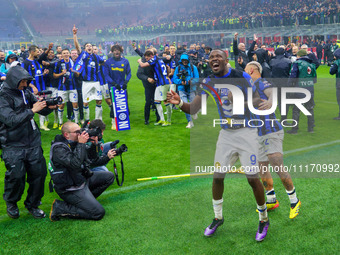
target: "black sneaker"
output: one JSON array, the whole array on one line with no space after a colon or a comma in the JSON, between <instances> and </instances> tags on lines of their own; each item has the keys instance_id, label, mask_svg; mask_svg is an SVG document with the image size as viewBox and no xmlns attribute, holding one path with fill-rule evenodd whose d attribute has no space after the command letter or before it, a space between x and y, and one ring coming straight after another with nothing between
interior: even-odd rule
<instances>
[{"instance_id":1,"label":"black sneaker","mask_svg":"<svg viewBox=\"0 0 340 255\"><path fill-rule=\"evenodd\" d=\"M333 120L340 120L340 116L333 118Z\"/></svg>"},{"instance_id":2,"label":"black sneaker","mask_svg":"<svg viewBox=\"0 0 340 255\"><path fill-rule=\"evenodd\" d=\"M52 204L50 213L49 217L52 222L55 221L59 221L60 219L57 213L57 208L59 201L60 200L55 199Z\"/></svg>"},{"instance_id":3,"label":"black sneaker","mask_svg":"<svg viewBox=\"0 0 340 255\"><path fill-rule=\"evenodd\" d=\"M149 125L149 121L145 121L144 125L145 123L145 125Z\"/></svg>"},{"instance_id":4,"label":"black sneaker","mask_svg":"<svg viewBox=\"0 0 340 255\"><path fill-rule=\"evenodd\" d=\"M42 210L38 208L27 208L27 209L32 216L37 219L45 218L46 216L43 210Z\"/></svg>"},{"instance_id":5,"label":"black sneaker","mask_svg":"<svg viewBox=\"0 0 340 255\"><path fill-rule=\"evenodd\" d=\"M19 218L19 216L20 216L18 207L16 203L12 203L6 202L7 209L7 213L9 217L15 219Z\"/></svg>"}]
</instances>

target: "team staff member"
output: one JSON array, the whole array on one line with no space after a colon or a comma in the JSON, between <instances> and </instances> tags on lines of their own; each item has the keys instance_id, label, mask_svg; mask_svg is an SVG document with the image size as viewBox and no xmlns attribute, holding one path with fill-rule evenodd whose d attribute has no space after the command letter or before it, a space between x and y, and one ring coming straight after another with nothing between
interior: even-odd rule
<instances>
[{"instance_id":1,"label":"team staff member","mask_svg":"<svg viewBox=\"0 0 340 255\"><path fill-rule=\"evenodd\" d=\"M142 62L142 59L138 59L139 67L144 68L151 66L154 72L154 79L156 82L155 98L154 99L157 111L159 115L160 119L161 120L154 124L157 125L167 126L171 125L171 115L172 111L170 103L166 102L166 95L170 88L171 81L169 79L165 64L164 64L163 60L157 57L155 52L149 49L144 54L146 62ZM167 111L167 121L164 120L163 108L160 102L164 101Z\"/></svg>"},{"instance_id":2,"label":"team staff member","mask_svg":"<svg viewBox=\"0 0 340 255\"><path fill-rule=\"evenodd\" d=\"M14 66L8 71L6 80L0 91L0 139L2 147L2 156L7 170L5 174L4 189L3 197L6 202L7 208L7 213L10 217L15 219L19 217L19 211L17 203L20 200L25 188L26 175L29 186L24 204L30 213L36 218L45 218L45 213L37 207L41 205L41 199L44 194L44 185L46 174L46 163L41 146L41 141L40 132L33 118L35 113L46 115L53 110L46 108L46 101L38 101L28 88L26 89L33 78L25 69L19 66Z\"/></svg>"},{"instance_id":3,"label":"team staff member","mask_svg":"<svg viewBox=\"0 0 340 255\"><path fill-rule=\"evenodd\" d=\"M64 201L55 199L52 205L50 216L51 221L56 221L63 217L69 217L79 219L99 220L103 218L106 213L102 205L95 199L100 195L114 182L114 173L107 171L102 171L92 172L85 166L88 161L86 146L89 136L85 131L81 133L79 125L72 122L66 122L61 129L63 135L57 135L52 143L50 154L50 160L53 170L51 175L53 182L55 191ZM115 155L115 150L109 150L106 156L111 160Z\"/></svg>"},{"instance_id":4,"label":"team staff member","mask_svg":"<svg viewBox=\"0 0 340 255\"><path fill-rule=\"evenodd\" d=\"M315 107L314 98L314 83L316 83L316 69L315 65L311 59L307 55L307 50L300 50L297 54L297 60L293 63L291 71L289 80L289 84L293 87L298 87L308 89L311 93L311 99L304 104L306 109L312 114L307 116L308 124L308 132L314 133L314 105ZM298 126L300 114L300 109L294 104L292 117L297 124L290 130L286 133L293 134L297 134L298 130ZM296 98L304 97L304 94L296 93Z\"/></svg>"},{"instance_id":5,"label":"team staff member","mask_svg":"<svg viewBox=\"0 0 340 255\"><path fill-rule=\"evenodd\" d=\"M336 74L336 93L337 101L339 108L339 113L338 117L332 118L335 120L340 120L340 49L337 49L336 51L335 49L334 56L336 60L333 63L330 69L330 74L332 75Z\"/></svg>"},{"instance_id":6,"label":"team staff member","mask_svg":"<svg viewBox=\"0 0 340 255\"><path fill-rule=\"evenodd\" d=\"M103 59L97 55L93 54L93 49L92 44L88 43L84 45L85 50L82 51L77 38L77 29L74 25L73 30L73 34L74 44L79 56L75 64L76 68L75 71L80 72L82 75L83 80L82 85L83 103L84 117L86 120L90 119L89 101L96 100L95 119L102 119L102 112L101 99L102 101L101 89L99 79L99 64L104 63Z\"/></svg>"},{"instance_id":7,"label":"team staff member","mask_svg":"<svg viewBox=\"0 0 340 255\"><path fill-rule=\"evenodd\" d=\"M144 124L149 126L150 111L151 107L155 108L154 103L154 98L156 86L156 82L154 78L154 74L153 67L150 66L148 67L143 68L139 66L137 72L137 76L142 82L143 86L145 90L145 96L144 117L145 121ZM133 42L132 46L136 53L142 57L142 62L147 62L144 56L144 54L139 51L134 43ZM156 124L160 119L157 111L155 111L156 117Z\"/></svg>"},{"instance_id":8,"label":"team staff member","mask_svg":"<svg viewBox=\"0 0 340 255\"><path fill-rule=\"evenodd\" d=\"M118 45L114 45L111 49L112 53L113 53L113 57L109 59L105 62L104 69L104 74L105 78L108 83L110 92L112 87L118 90L126 90L126 96L128 100L127 85L131 78L131 70L129 62L127 59L121 56L123 50L122 46ZM113 110L111 110L112 114L112 130L116 130ZM112 109L112 102L110 99L110 105L111 105L110 109Z\"/></svg>"},{"instance_id":9,"label":"team staff member","mask_svg":"<svg viewBox=\"0 0 340 255\"><path fill-rule=\"evenodd\" d=\"M283 141L284 135L283 128L279 121L276 118L275 113L263 116L257 116L257 119L261 119L264 124L262 127L258 127L259 142L260 144L259 155L260 175L266 191L267 200L266 204L268 210L273 210L279 206L279 202L277 201L273 185L273 180L268 169L269 164L278 171L275 171L279 176L285 188L290 200L290 213L289 218L294 219L299 213L301 203L296 194L292 179L289 173L283 170ZM253 61L248 63L245 70L251 77L253 79L256 90L259 94L262 101L259 106L259 110L266 110L271 108L272 96L272 86L266 79L261 78L262 66L257 62ZM271 122L268 120L275 120L275 122Z\"/></svg>"},{"instance_id":10,"label":"team staff member","mask_svg":"<svg viewBox=\"0 0 340 255\"><path fill-rule=\"evenodd\" d=\"M243 43L239 43L237 46L237 41L238 33L236 33L234 34L233 47L235 62L235 68L238 70L243 71L246 65L249 61L248 57L245 50L245 44ZM240 61L243 64L239 64Z\"/></svg>"},{"instance_id":11,"label":"team staff member","mask_svg":"<svg viewBox=\"0 0 340 255\"><path fill-rule=\"evenodd\" d=\"M220 115L220 119L232 119L236 122L245 122L244 126L235 124L232 126L230 124L222 124L220 134L217 143L215 155L215 166L226 167L230 167L240 158L241 164L245 169L246 176L254 194L259 212L259 218L260 220L258 230L255 237L256 241L261 241L266 237L269 224L264 194L264 189L258 175L258 159L257 161L258 149L257 133L256 129L248 127L246 123L251 119L251 115L248 109L245 109L245 115L231 115L232 109L232 94L226 89L216 89L215 84L232 84L241 89L246 99L248 87L252 87L251 77L247 73L239 71L235 69L228 68L228 60L225 52L221 50L213 50L210 55L209 63L214 75L204 80L204 83L208 83L216 90L220 99L213 93L218 107L218 111ZM213 193L213 206L215 217L210 225L205 229L204 236L212 236L216 231L218 227L222 225L224 221L222 211L225 173L216 171L214 172L212 189ZM178 105L185 113L195 113L200 109L201 103L201 94L198 94L190 104L184 103L176 93L172 91L168 94L167 98L170 103ZM253 102L257 107L259 103L259 97L258 93L253 93ZM221 98L223 101L223 106L219 104Z\"/></svg>"}]
</instances>

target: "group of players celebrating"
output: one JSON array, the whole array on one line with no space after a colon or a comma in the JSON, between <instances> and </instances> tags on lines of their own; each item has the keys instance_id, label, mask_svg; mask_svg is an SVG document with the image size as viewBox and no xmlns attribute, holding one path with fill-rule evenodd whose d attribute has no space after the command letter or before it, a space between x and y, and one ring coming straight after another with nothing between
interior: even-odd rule
<instances>
[{"instance_id":1,"label":"group of players celebrating","mask_svg":"<svg viewBox=\"0 0 340 255\"><path fill-rule=\"evenodd\" d=\"M60 102L56 111L55 109L53 128L61 128L63 124L64 107L66 102L71 102L70 108L73 109L72 117L76 123L84 123L84 120L89 120L90 116L89 101L96 100L95 115L95 119L102 119L102 99L104 98L110 109L110 116L112 119L112 129L116 130L116 124L114 120L114 114L111 97L111 88L121 90L126 90L129 81L131 77L131 70L128 60L122 57L123 48L119 45L112 46L111 51L112 51L111 58L105 61L104 58L98 55L98 48L90 43L85 43L83 51L77 39L77 28L73 27L73 32L75 49L70 50L66 48L57 47L57 54L59 58L55 56L52 43L43 51L34 45L30 46L28 52L28 57L21 62L15 61L10 66L21 65L34 78L29 85L36 96L40 98L46 98L50 93L52 98L60 97ZM39 115L40 130L49 131L47 117Z\"/></svg>"},{"instance_id":2,"label":"group of players celebrating","mask_svg":"<svg viewBox=\"0 0 340 255\"><path fill-rule=\"evenodd\" d=\"M233 95L229 89L223 89L218 85L229 84L239 87L247 99L248 88L251 88L254 106L261 110L270 109L272 104L272 85L265 79L261 77L262 67L258 62L252 61L247 64L244 71L229 68L227 54L222 50L218 49L211 52L209 58L209 64L213 73L200 84L203 90L212 90L218 93L210 93L215 99L221 119L228 120L222 124L216 147L215 158L215 169L212 187L214 218L212 223L204 230L204 236L212 236L224 222L222 211L225 172L215 170L232 167L239 158L248 181L253 190L257 205L257 210L259 214L259 226L255 237L256 241L261 241L266 237L269 225L267 210L272 210L278 207L279 203L276 198L271 175L267 168L269 163L275 168L285 188L291 204L289 218L294 219L299 213L301 203L297 196L291 177L283 168L283 151L282 146L284 133L281 124L277 121L274 113L271 115L257 116L263 121L270 118L276 120L273 126L258 129L248 126L249 120L256 119L247 108L244 115L233 115L232 111L233 105ZM185 103L177 93L172 91L167 94L167 101L180 107L184 112L194 114L198 112L201 106L201 97L204 92L199 92L191 103ZM264 186L266 191L267 202L264 195ZM261 176L263 185L260 180Z\"/></svg>"},{"instance_id":3,"label":"group of players celebrating","mask_svg":"<svg viewBox=\"0 0 340 255\"><path fill-rule=\"evenodd\" d=\"M274 113L268 115L254 116L247 107L248 93L252 93L253 106L259 110L267 110L272 108L273 84L264 78L264 66L257 57L253 57L245 63L241 53L235 57L237 69L230 68L226 52L220 49L211 50L206 46L199 62L200 68L192 64L193 57L197 59L197 52L192 51L178 50L172 45L165 49L163 53L157 54L156 48L149 48L143 54L133 43L132 47L142 58L138 60L139 69L150 69L152 74L141 80L154 87L154 101L158 115L155 125L170 126L173 105L177 106L187 114L188 128L193 126L191 116L195 116L201 107L202 96L206 90L212 90L217 93L210 93L216 102L220 119L227 120L221 124L221 130L217 142L214 162L215 168L232 167L239 158L249 184L252 188L256 200L259 219L259 225L255 237L256 241L262 241L266 237L269 225L268 211L279 207L279 203L276 197L270 172L267 171L269 164L276 170L286 190L290 203L289 219L294 219L299 213L301 202L297 196L291 176L283 168L283 142L284 134L282 125L277 119ZM112 58L106 61L97 54L97 48L90 43L86 43L82 51L77 38L77 28L73 27L75 49L70 52L67 48L61 51L62 59L53 64L52 44L40 57L41 63L37 61L38 55L38 47L30 46L29 57L21 64L35 79L30 85L35 94L49 88L53 96L57 95L62 97L63 102L58 107L59 126L62 127L63 111L65 102L70 101L73 107L75 122L80 122L78 98L83 98L84 119L90 119L89 101L96 100L95 119L102 119L102 100L103 96L111 110L110 117L114 119L110 89L126 90L131 74L129 62L121 56L123 50L121 46L116 45L111 48ZM222 209L223 205L224 180L226 172L215 171L213 176L212 193L212 200L215 217L212 222L204 231L204 236L212 236L224 222ZM235 97L229 89L220 89L223 84L233 85L243 92L245 110L243 115L233 115L233 101ZM263 122L272 124L256 128L249 126L249 121L257 118ZM57 87L49 87L44 76L48 76L49 72L53 72L53 79L58 81ZM307 58L310 53L303 49L297 53L297 58ZM299 71L314 65L313 59L306 64L298 67ZM167 121L165 121L161 101L165 104L167 111ZM40 118L40 128L47 130L43 117ZM81 76L81 87L76 83ZM148 125L149 115L144 123ZM112 129L115 129L115 124L112 120ZM198 81L203 75L204 81ZM272 123L265 120L276 120ZM306 78L314 79L313 75ZM237 48L242 51L242 45Z\"/></svg>"}]
</instances>

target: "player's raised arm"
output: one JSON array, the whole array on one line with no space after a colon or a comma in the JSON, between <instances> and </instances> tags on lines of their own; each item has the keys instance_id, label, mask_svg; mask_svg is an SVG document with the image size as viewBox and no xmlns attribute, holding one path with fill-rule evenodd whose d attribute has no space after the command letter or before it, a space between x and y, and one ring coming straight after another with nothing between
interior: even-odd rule
<instances>
[{"instance_id":1,"label":"player's raised arm","mask_svg":"<svg viewBox=\"0 0 340 255\"><path fill-rule=\"evenodd\" d=\"M81 48L78 41L77 36L77 30L78 30L75 26L75 24L72 30L73 34L73 38L75 47L77 50L78 54L82 53L81 52Z\"/></svg>"},{"instance_id":2,"label":"player's raised arm","mask_svg":"<svg viewBox=\"0 0 340 255\"><path fill-rule=\"evenodd\" d=\"M172 104L178 105L181 110L186 113L190 114L194 114L198 112L200 110L201 106L201 96L199 95L196 96L191 103L185 103L181 100L179 95L175 92L171 90L171 91L167 93L167 101Z\"/></svg>"}]
</instances>

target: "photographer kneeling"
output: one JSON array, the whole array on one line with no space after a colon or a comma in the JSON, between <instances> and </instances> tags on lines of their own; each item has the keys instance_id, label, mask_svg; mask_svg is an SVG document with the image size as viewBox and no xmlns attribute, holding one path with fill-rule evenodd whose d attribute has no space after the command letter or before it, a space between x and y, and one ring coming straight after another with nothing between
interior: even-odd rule
<instances>
[{"instance_id":1,"label":"photographer kneeling","mask_svg":"<svg viewBox=\"0 0 340 255\"><path fill-rule=\"evenodd\" d=\"M80 126L72 122L67 122L61 127L62 135L57 135L52 143L50 155L50 170L55 189L57 193L64 201L54 200L50 214L51 221L56 221L63 217L82 219L98 220L102 219L105 214L103 206L95 199L100 195L114 182L114 173L107 171L91 172L90 167L91 162L88 158L86 144L89 139L89 135L86 131L81 132ZM104 157L106 157L107 162L115 156L115 150L110 150Z\"/></svg>"},{"instance_id":2,"label":"photographer kneeling","mask_svg":"<svg viewBox=\"0 0 340 255\"><path fill-rule=\"evenodd\" d=\"M178 85L178 89L180 97L183 101L183 102L188 103L192 101L194 99L195 95L196 86L194 84L198 82L199 80L199 75L197 67L190 63L189 61L189 57L186 53L182 54L178 65L175 70L173 78L173 83L177 85ZM188 128L192 128L194 125L190 114L186 113L185 113L188 123L189 124L185 127ZM195 118L196 120L197 116L195 113Z\"/></svg>"}]
</instances>

